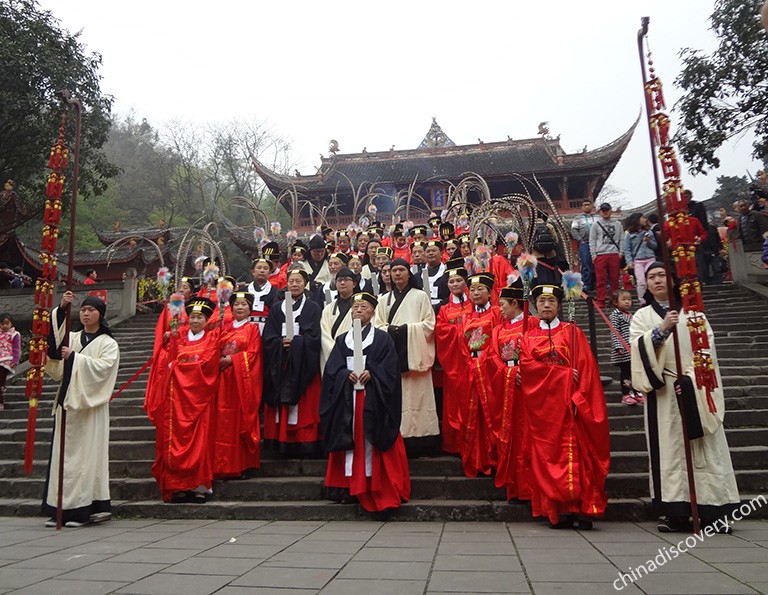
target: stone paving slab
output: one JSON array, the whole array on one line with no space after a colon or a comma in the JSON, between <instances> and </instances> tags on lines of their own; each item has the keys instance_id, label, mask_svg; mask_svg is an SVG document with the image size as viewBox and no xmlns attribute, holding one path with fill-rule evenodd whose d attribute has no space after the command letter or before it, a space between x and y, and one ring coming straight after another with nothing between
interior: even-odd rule
<instances>
[{"instance_id":1,"label":"stone paving slab","mask_svg":"<svg viewBox=\"0 0 768 595\"><path fill-rule=\"evenodd\" d=\"M646 572L640 570L658 555L689 536L682 534L658 534L653 523L600 523L592 532L552 531L543 523L464 522L384 523L370 521L330 522L234 520L121 520L97 526L58 531L42 527L43 518L0 518L0 593L44 595L48 593L166 595L172 594L287 595L353 595L493 593L577 594L663 594L667 595L768 593L768 521L748 521L736 525L733 536L716 535L699 541L689 551Z\"/></svg>"}]
</instances>

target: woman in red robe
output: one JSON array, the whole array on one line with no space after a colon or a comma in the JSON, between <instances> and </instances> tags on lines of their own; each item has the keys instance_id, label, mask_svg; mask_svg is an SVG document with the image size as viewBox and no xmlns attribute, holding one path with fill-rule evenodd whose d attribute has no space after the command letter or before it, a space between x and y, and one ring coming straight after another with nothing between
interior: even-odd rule
<instances>
[{"instance_id":1,"label":"woman in red robe","mask_svg":"<svg viewBox=\"0 0 768 595\"><path fill-rule=\"evenodd\" d=\"M233 320L223 326L220 339L221 350L219 383L213 416L211 437L213 474L215 478L238 477L247 469L260 467L260 443L259 410L262 392L262 355L261 338L257 324L248 322L255 296L247 292L234 292L230 298Z\"/></svg>"},{"instance_id":2,"label":"woman in red robe","mask_svg":"<svg viewBox=\"0 0 768 595\"><path fill-rule=\"evenodd\" d=\"M163 304L163 310L156 325L154 339L152 361L148 376L145 394L144 408L150 420L154 423L156 409L163 399L166 377L168 369L168 350L164 348L168 341L172 330L171 326L172 318L168 311L167 304ZM194 296L196 291L194 279L187 277L182 277L179 292L187 303ZM178 325L183 327L188 323L185 311L179 316Z\"/></svg>"},{"instance_id":3,"label":"woman in red robe","mask_svg":"<svg viewBox=\"0 0 768 595\"><path fill-rule=\"evenodd\" d=\"M463 266L464 262L461 257L448 262L446 273L447 283L450 294L446 303L441 306L436 319L435 336L437 355L443 369L442 410L441 430L442 438L442 449L446 452L459 453L459 437L461 425L459 417L459 403L469 391L468 376L465 372L466 367L462 360L463 356L463 346L466 342L463 336L463 318L472 311L473 305L467 294L467 271Z\"/></svg>"},{"instance_id":4,"label":"woman in red robe","mask_svg":"<svg viewBox=\"0 0 768 595\"><path fill-rule=\"evenodd\" d=\"M498 450L498 464L495 480L496 486L506 488L507 499L531 500L530 482L530 460L528 431L524 408L516 384L516 378L519 370L520 344L525 328L530 328L539 324L538 318L530 316L526 319L524 315L523 288L522 281L518 280L500 291L499 306L503 321L493 328L490 347L486 352L485 362L493 393L500 400L501 410Z\"/></svg>"},{"instance_id":5,"label":"woman in red robe","mask_svg":"<svg viewBox=\"0 0 768 595\"><path fill-rule=\"evenodd\" d=\"M212 405L217 389L220 354L219 341L220 329L206 330L206 323L213 313L215 304L206 298L194 298L185 306L190 326L181 328L178 336L172 334L167 345L169 368L162 403L155 409L156 439L156 459L152 468L153 475L157 481L164 501L204 503L212 488L213 475L211 466L209 436Z\"/></svg>"},{"instance_id":6,"label":"woman in red robe","mask_svg":"<svg viewBox=\"0 0 768 595\"><path fill-rule=\"evenodd\" d=\"M589 530L592 526L592 518L602 516L607 502L604 487L610 461L609 428L604 394L596 362L586 337L575 324L560 321L557 315L563 296L562 287L552 285L538 285L531 291L540 319L538 327L530 328L522 338L520 356L521 396L529 426L531 445L532 508L533 516L546 516L554 528L572 527Z\"/></svg>"},{"instance_id":7,"label":"woman in red robe","mask_svg":"<svg viewBox=\"0 0 768 595\"><path fill-rule=\"evenodd\" d=\"M493 289L494 279L490 273L480 273L469 278L469 294L474 308L464 317L463 328L462 357L469 382L469 391L463 395L459 407L460 429L459 447L465 474L469 477L475 477L479 474L491 474L498 461L497 448L497 437L501 414L496 396L492 392L487 372L484 365L484 353L489 347L493 328L500 322L501 315L497 306L492 306L490 301Z\"/></svg>"}]
</instances>

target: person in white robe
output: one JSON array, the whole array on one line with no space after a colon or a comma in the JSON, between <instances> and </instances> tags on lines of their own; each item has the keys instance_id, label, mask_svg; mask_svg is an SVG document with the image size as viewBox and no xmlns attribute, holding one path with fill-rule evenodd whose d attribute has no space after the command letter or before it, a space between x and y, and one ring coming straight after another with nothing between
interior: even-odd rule
<instances>
[{"instance_id":1,"label":"person in white robe","mask_svg":"<svg viewBox=\"0 0 768 595\"><path fill-rule=\"evenodd\" d=\"M683 396L690 404L685 410L692 454L694 482L702 528L711 524L714 529L729 532L724 525L715 522L729 514L740 501L723 424L725 407L722 385L712 329L703 314L697 313L705 321L710 353L716 374L718 386L707 399L706 389L696 387L692 346L687 322L693 313L680 313L669 309L667 275L663 263L655 262L646 270L648 289L645 307L639 309L633 318L630 326L632 385L647 395L645 411L645 426L650 463L650 489L653 502L663 515L659 520L659 532L690 531L691 507L680 412L675 394L677 376L672 331L676 326L679 343L682 371L690 380L683 380Z\"/></svg>"},{"instance_id":2,"label":"person in white robe","mask_svg":"<svg viewBox=\"0 0 768 595\"><path fill-rule=\"evenodd\" d=\"M336 275L336 281L337 295L335 299L324 307L321 316L321 341L320 370L322 374L337 337L349 330L352 326L351 310L352 298L355 288L355 273L347 267L343 267Z\"/></svg>"},{"instance_id":3,"label":"person in white robe","mask_svg":"<svg viewBox=\"0 0 768 595\"><path fill-rule=\"evenodd\" d=\"M82 303L79 316L84 329L70 333L68 346L64 346L66 306L74 300L74 294L68 291L63 294L60 306L51 312L52 336L49 340L49 358L45 371L55 380L61 382L53 408L55 422L42 509L44 514L52 518L44 524L55 527L59 477L60 437L62 422L62 409L66 411L62 511L62 521L68 528L111 519L111 509L109 485L109 403L117 377L119 365L119 348L104 321L106 306L103 301L94 296L88 296Z\"/></svg>"},{"instance_id":4,"label":"person in white robe","mask_svg":"<svg viewBox=\"0 0 768 595\"><path fill-rule=\"evenodd\" d=\"M415 287L409 264L401 257L391 263L392 291L380 297L376 311L375 326L387 329L396 346L400 365L402 388L402 410L401 431L403 438L412 438L439 435L439 427L431 371L435 357L435 343L434 338L435 316L429 297L425 292Z\"/></svg>"}]
</instances>

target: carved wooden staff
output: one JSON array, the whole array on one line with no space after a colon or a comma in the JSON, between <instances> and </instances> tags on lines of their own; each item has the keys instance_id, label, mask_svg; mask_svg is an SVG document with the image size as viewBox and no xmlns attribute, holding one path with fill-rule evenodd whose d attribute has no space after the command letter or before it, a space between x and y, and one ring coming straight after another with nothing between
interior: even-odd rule
<instances>
[{"instance_id":1,"label":"carved wooden staff","mask_svg":"<svg viewBox=\"0 0 768 595\"><path fill-rule=\"evenodd\" d=\"M65 90L60 92L61 99L65 105L75 107L75 137L71 203L70 208L70 222L67 285L67 291L72 291L74 268L75 238L76 205L79 169L82 106L80 100L73 98L69 91ZM66 412L63 401L61 404L58 479L57 507L56 516L56 529L60 530L62 526L63 504L63 490L66 420ZM71 304L67 304L65 315L65 331L61 346L69 346L69 337L71 325Z\"/></svg>"},{"instance_id":2,"label":"carved wooden staff","mask_svg":"<svg viewBox=\"0 0 768 595\"><path fill-rule=\"evenodd\" d=\"M673 289L673 281L671 273L671 260L667 244L666 232L664 228L664 210L661 197L661 189L654 140L654 133L651 122L651 117L655 110L650 97L646 91L648 80L645 67L644 40L648 33L649 17L642 17L641 26L637 34L637 40L648 123L650 148L656 194L656 206L660 227L663 261L667 274L667 287L670 305L670 310L679 309ZM691 447L682 399L681 395L676 394L681 420L688 484L690 496L694 532L699 533L700 525L693 468ZM679 382L683 375L677 326L674 326L672 332L677 377Z\"/></svg>"}]
</instances>

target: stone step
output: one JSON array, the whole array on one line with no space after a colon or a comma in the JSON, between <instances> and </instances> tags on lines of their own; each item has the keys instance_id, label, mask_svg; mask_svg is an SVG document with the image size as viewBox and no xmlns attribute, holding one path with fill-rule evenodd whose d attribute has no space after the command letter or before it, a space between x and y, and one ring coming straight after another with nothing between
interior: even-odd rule
<instances>
[{"instance_id":1,"label":"stone step","mask_svg":"<svg viewBox=\"0 0 768 595\"><path fill-rule=\"evenodd\" d=\"M165 504L156 500L134 501L112 501L112 513L117 518L198 519L251 519L341 521L348 520L370 520L371 515L356 504L338 504L326 501L241 502L215 499L205 505L185 504ZM505 501L467 500L434 500L426 501L413 499L392 513L391 521L486 521L531 522L530 506L525 503L509 504ZM606 521L641 521L651 519L648 499L618 499L610 501L606 510ZM0 516L40 516L40 499L23 499L1 498L0 503Z\"/></svg>"},{"instance_id":2,"label":"stone step","mask_svg":"<svg viewBox=\"0 0 768 595\"><path fill-rule=\"evenodd\" d=\"M275 459L263 458L259 469L248 470L248 476L255 478L315 476L321 476L325 473L327 461L323 459ZM463 471L460 459L456 456L443 456L409 459L410 473L412 477L432 476L463 477ZM731 456L734 468L738 470L758 470L763 468L768 457L768 445L731 447ZM648 457L646 451L611 452L611 475L648 471ZM117 459L110 461L110 477L114 479L123 478L146 479L151 477L152 460ZM0 462L0 478L23 477L23 460L6 460ZM43 478L48 463L44 458L34 461L32 478Z\"/></svg>"},{"instance_id":3,"label":"stone step","mask_svg":"<svg viewBox=\"0 0 768 595\"><path fill-rule=\"evenodd\" d=\"M286 501L322 501L324 476L303 475L295 477L259 477L241 480L215 481L213 489L215 498L225 500L277 502ZM461 476L413 476L411 478L412 498L424 500L506 500L504 489L496 488L492 477L469 478ZM159 499L159 494L154 478L113 478L110 482L111 497L117 500L146 500ZM605 490L613 498L633 498L642 497L648 493L648 473L639 471L631 473L613 473L607 477ZM41 497L45 483L43 478L22 478L0 479L4 498L29 499ZM768 471L752 469L744 470L739 469L734 472L741 493L764 493L768 488Z\"/></svg>"}]
</instances>

